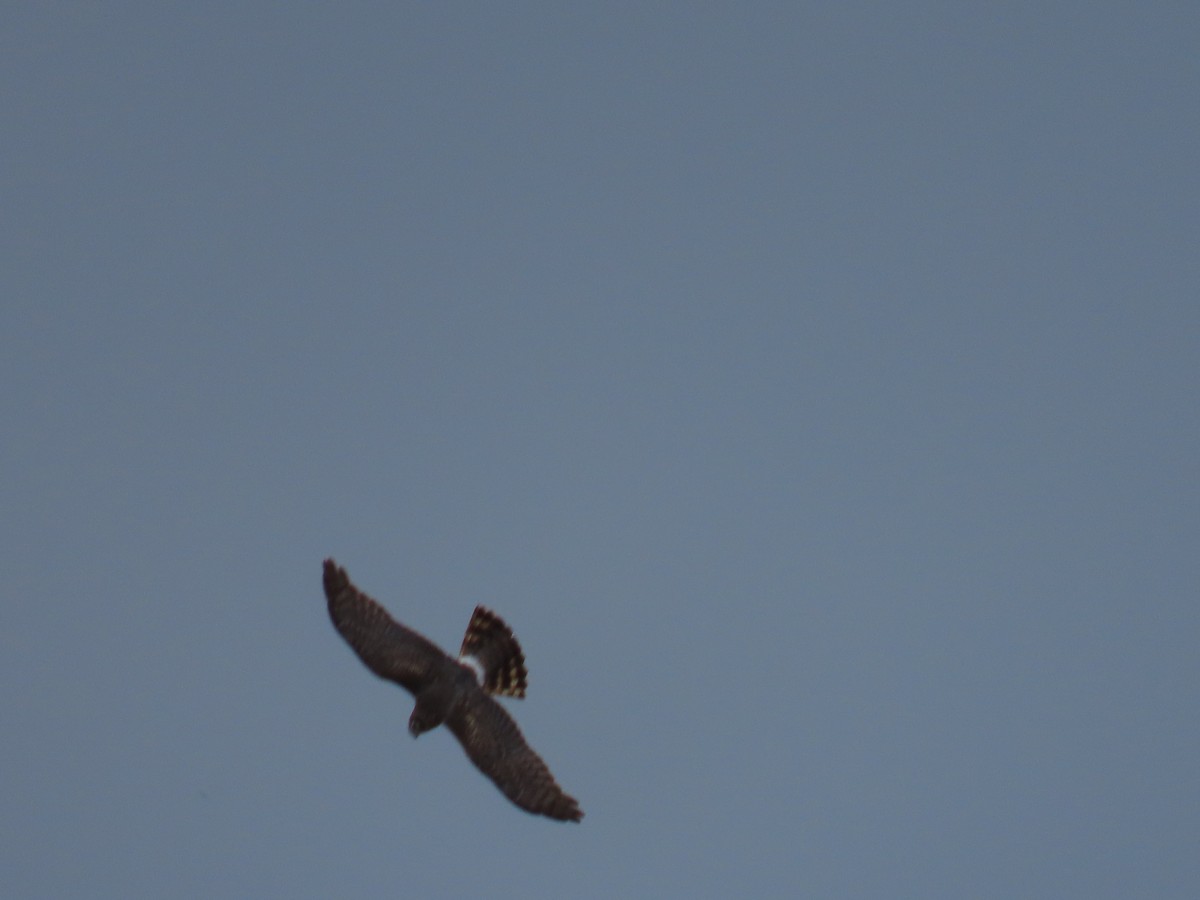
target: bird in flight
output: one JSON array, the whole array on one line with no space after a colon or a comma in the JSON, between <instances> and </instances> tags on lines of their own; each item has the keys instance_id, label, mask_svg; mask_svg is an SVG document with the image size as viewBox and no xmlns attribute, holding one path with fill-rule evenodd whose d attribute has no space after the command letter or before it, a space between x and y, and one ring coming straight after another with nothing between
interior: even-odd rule
<instances>
[{"instance_id":1,"label":"bird in flight","mask_svg":"<svg viewBox=\"0 0 1200 900\"><path fill-rule=\"evenodd\" d=\"M492 695L524 698L527 675L522 650L508 626L490 610L477 606L468 625L458 658L452 658L429 640L392 619L384 608L352 584L345 570L330 559L324 561L323 582L330 618L339 633L373 674L401 685L416 698L408 729L415 737L444 723L456 737L473 763L519 808L557 820L578 821L584 816L577 802L560 788L546 764L528 745L516 723Z\"/></svg>"}]
</instances>

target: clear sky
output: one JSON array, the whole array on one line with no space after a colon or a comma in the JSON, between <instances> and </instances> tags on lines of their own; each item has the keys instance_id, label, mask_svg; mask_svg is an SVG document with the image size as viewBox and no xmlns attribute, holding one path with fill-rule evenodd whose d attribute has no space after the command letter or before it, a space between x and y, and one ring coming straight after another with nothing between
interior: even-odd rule
<instances>
[{"instance_id":1,"label":"clear sky","mask_svg":"<svg viewBox=\"0 0 1200 900\"><path fill-rule=\"evenodd\" d=\"M1173 897L1200 896L1200 7L1187 3L311 4L9 3L1 36L0 562L0 895L18 897ZM529 697L505 703L587 816L579 826L530 817L508 804L442 730L411 740L408 694L370 676L329 626L319 581L327 555L407 624L454 650L476 602L496 608L521 639L530 667Z\"/></svg>"}]
</instances>

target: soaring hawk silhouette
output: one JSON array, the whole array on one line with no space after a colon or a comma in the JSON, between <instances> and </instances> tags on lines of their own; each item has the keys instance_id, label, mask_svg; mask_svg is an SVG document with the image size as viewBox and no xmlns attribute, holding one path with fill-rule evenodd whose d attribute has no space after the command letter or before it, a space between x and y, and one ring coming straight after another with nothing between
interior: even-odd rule
<instances>
[{"instance_id":1,"label":"soaring hawk silhouette","mask_svg":"<svg viewBox=\"0 0 1200 900\"><path fill-rule=\"evenodd\" d=\"M393 620L385 609L351 583L345 570L329 558L324 562L323 581L330 617L336 629L364 663L376 676L396 682L414 695L416 702L408 724L414 737L445 723L461 744L469 758L517 807L558 820L579 821L584 816L575 799L564 793L541 758L528 746L515 722L490 694L524 697L527 677L522 650L508 626L494 613L477 605L466 632L457 661L427 639Z\"/></svg>"}]
</instances>

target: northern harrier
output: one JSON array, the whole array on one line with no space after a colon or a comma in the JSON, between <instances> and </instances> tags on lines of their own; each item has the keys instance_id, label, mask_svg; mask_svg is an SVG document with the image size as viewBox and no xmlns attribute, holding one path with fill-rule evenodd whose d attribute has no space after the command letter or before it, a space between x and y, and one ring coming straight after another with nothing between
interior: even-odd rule
<instances>
[{"instance_id":1,"label":"northern harrier","mask_svg":"<svg viewBox=\"0 0 1200 900\"><path fill-rule=\"evenodd\" d=\"M352 585L345 570L328 558L324 563L323 581L330 616L336 629L371 671L406 688L417 699L408 726L414 737L445 723L461 744L471 760L516 805L529 812L560 820L578 821L584 816L575 799L564 793L541 758L528 746L515 722L490 694L524 697L527 678L522 650L508 626L495 614L477 605L466 632L457 661L424 637L393 620L379 604Z\"/></svg>"}]
</instances>

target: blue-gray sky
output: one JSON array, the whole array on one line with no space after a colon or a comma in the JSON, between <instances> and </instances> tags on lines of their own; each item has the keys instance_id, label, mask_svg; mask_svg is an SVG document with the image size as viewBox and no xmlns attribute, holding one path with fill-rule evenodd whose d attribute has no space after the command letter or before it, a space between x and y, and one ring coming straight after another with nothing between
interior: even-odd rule
<instances>
[{"instance_id":1,"label":"blue-gray sky","mask_svg":"<svg viewBox=\"0 0 1200 900\"><path fill-rule=\"evenodd\" d=\"M9 5L1 38L3 122L0 370L3 627L0 631L0 892L9 897L420 896L510 896L1193 897L1200 893L1200 403L1200 97L1199 12L1189 4L26 4ZM409 696L367 674L326 621L319 569L328 554L410 626L455 649L474 603L488 603L512 624L530 661L529 698L507 704L588 818L570 827L520 813L472 768L447 733L408 737Z\"/></svg>"}]
</instances>

